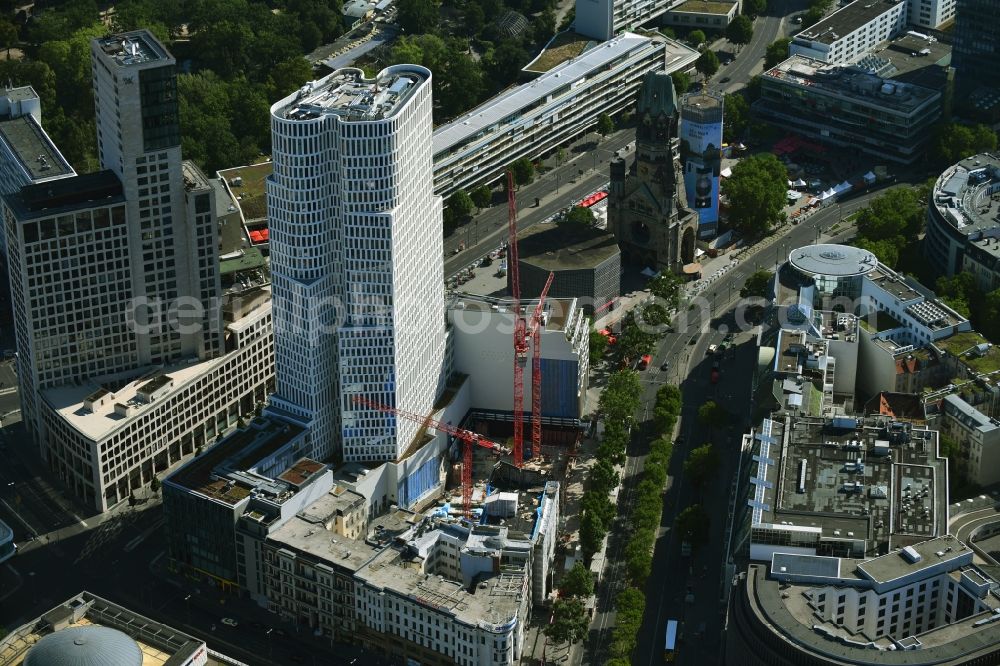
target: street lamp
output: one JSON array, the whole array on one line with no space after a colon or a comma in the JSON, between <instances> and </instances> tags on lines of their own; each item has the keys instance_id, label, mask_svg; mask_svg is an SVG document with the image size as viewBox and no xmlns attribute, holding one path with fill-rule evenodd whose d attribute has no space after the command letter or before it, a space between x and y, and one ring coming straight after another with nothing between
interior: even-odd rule
<instances>
[{"instance_id":1,"label":"street lamp","mask_svg":"<svg viewBox=\"0 0 1000 666\"><path fill-rule=\"evenodd\" d=\"M265 635L268 640L269 650L269 657L273 656L273 642L271 639L271 635L273 631L273 628L268 628Z\"/></svg>"}]
</instances>

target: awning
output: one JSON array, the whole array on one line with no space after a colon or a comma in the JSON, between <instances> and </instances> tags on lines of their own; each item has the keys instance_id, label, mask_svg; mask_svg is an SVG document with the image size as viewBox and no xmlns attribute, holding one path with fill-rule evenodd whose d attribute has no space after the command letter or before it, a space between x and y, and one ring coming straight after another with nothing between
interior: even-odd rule
<instances>
[{"instance_id":1,"label":"awning","mask_svg":"<svg viewBox=\"0 0 1000 666\"><path fill-rule=\"evenodd\" d=\"M682 270L684 274L691 275L697 275L701 273L702 268L700 264L696 263L690 263L684 265Z\"/></svg>"},{"instance_id":2,"label":"awning","mask_svg":"<svg viewBox=\"0 0 1000 666\"><path fill-rule=\"evenodd\" d=\"M870 171L863 176L863 177L866 182L866 183L870 184L875 182L876 178L876 175L872 172Z\"/></svg>"}]
</instances>

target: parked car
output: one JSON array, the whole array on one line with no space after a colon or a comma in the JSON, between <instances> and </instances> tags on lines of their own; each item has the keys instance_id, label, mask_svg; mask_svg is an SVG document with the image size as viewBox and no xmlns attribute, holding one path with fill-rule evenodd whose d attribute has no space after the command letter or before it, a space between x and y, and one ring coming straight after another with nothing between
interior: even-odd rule
<instances>
[{"instance_id":1,"label":"parked car","mask_svg":"<svg viewBox=\"0 0 1000 666\"><path fill-rule=\"evenodd\" d=\"M660 367L661 371L665 372L669 370L670 366L669 362L664 362Z\"/></svg>"},{"instance_id":2,"label":"parked car","mask_svg":"<svg viewBox=\"0 0 1000 666\"><path fill-rule=\"evenodd\" d=\"M222 624L234 628L238 626L238 622L232 618L225 617L221 619Z\"/></svg>"}]
</instances>

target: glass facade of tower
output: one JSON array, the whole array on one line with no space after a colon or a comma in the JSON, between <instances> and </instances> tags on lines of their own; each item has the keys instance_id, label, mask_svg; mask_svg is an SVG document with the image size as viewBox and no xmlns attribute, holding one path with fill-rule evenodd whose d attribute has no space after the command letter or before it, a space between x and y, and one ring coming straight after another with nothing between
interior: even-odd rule
<instances>
[{"instance_id":1,"label":"glass facade of tower","mask_svg":"<svg viewBox=\"0 0 1000 666\"><path fill-rule=\"evenodd\" d=\"M180 146L179 119L175 66L170 65L162 67L139 71L143 140L143 147L145 152Z\"/></svg>"},{"instance_id":2,"label":"glass facade of tower","mask_svg":"<svg viewBox=\"0 0 1000 666\"><path fill-rule=\"evenodd\" d=\"M1000 88L1000 5L1000 0L959 0L957 6L952 62L955 72L956 91L968 92L980 86Z\"/></svg>"}]
</instances>

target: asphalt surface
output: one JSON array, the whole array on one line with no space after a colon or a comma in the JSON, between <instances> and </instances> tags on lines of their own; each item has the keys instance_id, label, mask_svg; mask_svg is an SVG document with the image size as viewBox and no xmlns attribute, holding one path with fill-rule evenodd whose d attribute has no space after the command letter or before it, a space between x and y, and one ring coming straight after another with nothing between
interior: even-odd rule
<instances>
[{"instance_id":1,"label":"asphalt surface","mask_svg":"<svg viewBox=\"0 0 1000 666\"><path fill-rule=\"evenodd\" d=\"M579 152L570 152L566 162L516 190L516 198L518 213L518 229L522 231L554 215L563 209L576 203L608 183L610 178L609 163L618 150L624 157L631 153L624 148L634 142L634 129L624 129L610 135L596 147L583 141L576 148ZM446 278L458 272L500 245L508 239L508 212L506 201L496 200L491 207L482 211L444 240L445 259L444 274ZM466 248L456 254L455 251L463 242ZM535 197L540 199L540 206L534 206Z\"/></svg>"},{"instance_id":2,"label":"asphalt surface","mask_svg":"<svg viewBox=\"0 0 1000 666\"><path fill-rule=\"evenodd\" d=\"M755 75L763 71L763 61L767 46L780 37L785 36L799 27L787 22L788 14L807 8L807 3L802 0L772 0L768 5L766 13L755 20L753 36L750 43L742 47L731 64L721 67L712 80L717 83L723 78L730 78L725 84L719 83L709 84L713 87L729 93L741 88Z\"/></svg>"},{"instance_id":3,"label":"asphalt surface","mask_svg":"<svg viewBox=\"0 0 1000 666\"><path fill-rule=\"evenodd\" d=\"M59 540L40 540L17 554L0 573L0 627L13 628L38 616L82 590L90 591L135 611L204 639L211 648L253 666L264 666L303 663L341 666L354 663L379 664L378 658L363 654L359 648L317 639L305 628L299 629L247 600L228 598L209 586L179 576L167 577L163 567L166 548L161 509L157 506L146 510L129 511L90 529ZM222 625L222 617L237 619L238 627Z\"/></svg>"}]
</instances>

